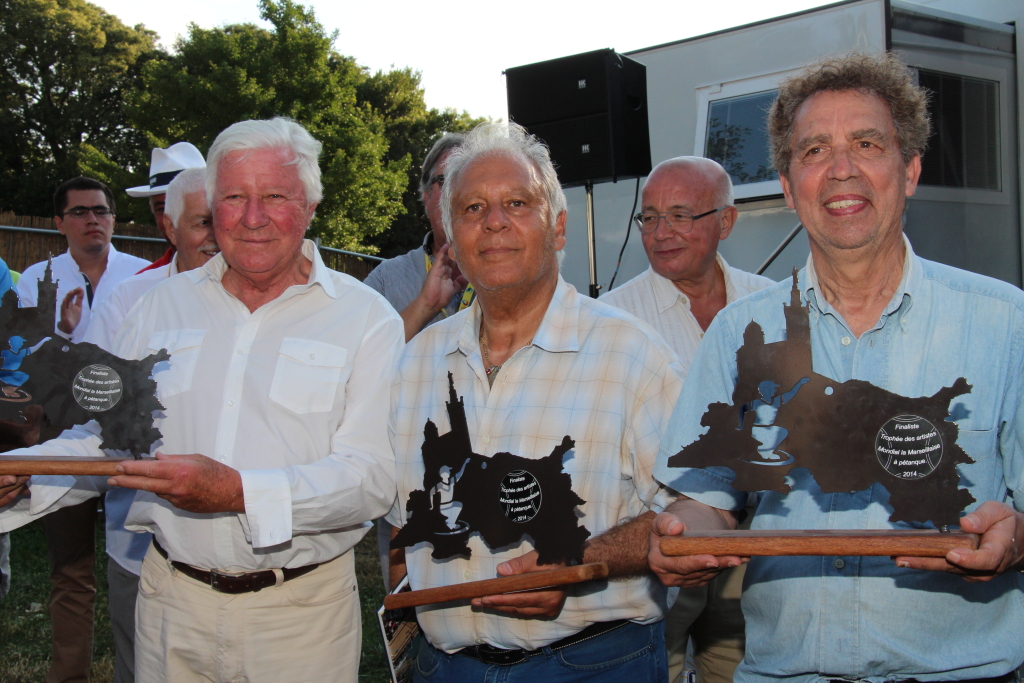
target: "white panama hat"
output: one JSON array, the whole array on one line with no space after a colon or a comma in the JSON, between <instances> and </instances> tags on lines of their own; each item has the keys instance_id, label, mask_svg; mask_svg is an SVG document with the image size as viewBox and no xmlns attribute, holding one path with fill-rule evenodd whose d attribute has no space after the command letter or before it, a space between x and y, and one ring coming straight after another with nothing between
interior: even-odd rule
<instances>
[{"instance_id":1,"label":"white panama hat","mask_svg":"<svg viewBox=\"0 0 1024 683\"><path fill-rule=\"evenodd\" d=\"M127 189L127 194L132 197L147 197L165 193L168 185L178 173L185 169L206 167L206 163L202 154L195 146L188 142L178 142L165 149L156 147L152 151L149 175L149 184Z\"/></svg>"}]
</instances>

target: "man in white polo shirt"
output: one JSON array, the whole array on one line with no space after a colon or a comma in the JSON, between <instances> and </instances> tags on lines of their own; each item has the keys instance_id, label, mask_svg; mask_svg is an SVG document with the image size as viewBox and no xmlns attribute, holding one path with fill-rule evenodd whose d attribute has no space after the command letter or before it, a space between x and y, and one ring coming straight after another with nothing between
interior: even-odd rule
<instances>
[{"instance_id":1,"label":"man in white polo shirt","mask_svg":"<svg viewBox=\"0 0 1024 683\"><path fill-rule=\"evenodd\" d=\"M78 177L64 182L53 195L56 228L68 239L68 251L52 260L52 277L58 283L57 300L62 302L56 318L56 329L63 336L76 343L83 340L89 327L92 313L109 295L118 284L150 263L146 260L117 251L111 242L114 227L116 206L110 189L101 182L90 178ZM47 683L87 679L92 657L95 587L94 565L95 547L96 501L88 501L80 505L66 508L46 517L42 523L47 539L52 584L49 608L52 624L52 662L46 678ZM22 308L37 305L37 282L44 277L47 262L39 262L26 269L16 288Z\"/></svg>"},{"instance_id":2,"label":"man in white polo shirt","mask_svg":"<svg viewBox=\"0 0 1024 683\"><path fill-rule=\"evenodd\" d=\"M626 310L654 327L677 353L683 370L687 371L707 328L720 310L733 301L775 283L769 279L730 267L717 251L718 243L728 237L737 218L731 181L726 171L716 162L702 157L679 157L660 163L649 175L642 194L642 210L635 218L651 268L601 297L601 301ZM683 672L688 639L693 638L696 667L703 683L727 683L744 655L744 620L739 604L744 565L723 573L707 586L683 589L665 620L670 682Z\"/></svg>"}]
</instances>

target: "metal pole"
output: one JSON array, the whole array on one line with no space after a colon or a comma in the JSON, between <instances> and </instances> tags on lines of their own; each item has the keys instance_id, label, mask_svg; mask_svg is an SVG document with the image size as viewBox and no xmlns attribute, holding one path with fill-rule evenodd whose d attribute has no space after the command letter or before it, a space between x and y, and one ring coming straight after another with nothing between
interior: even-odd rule
<instances>
[{"instance_id":1,"label":"metal pole","mask_svg":"<svg viewBox=\"0 0 1024 683\"><path fill-rule=\"evenodd\" d=\"M589 293L592 298L597 298L599 287L597 283L596 242L594 220L594 210L593 183L590 181L586 181L585 185L587 200L587 225L589 252L590 280Z\"/></svg>"},{"instance_id":2,"label":"metal pole","mask_svg":"<svg viewBox=\"0 0 1024 683\"><path fill-rule=\"evenodd\" d=\"M757 275L761 275L784 250L800 231L803 227L801 223L800 222L772 253L767 259L755 272Z\"/></svg>"}]
</instances>

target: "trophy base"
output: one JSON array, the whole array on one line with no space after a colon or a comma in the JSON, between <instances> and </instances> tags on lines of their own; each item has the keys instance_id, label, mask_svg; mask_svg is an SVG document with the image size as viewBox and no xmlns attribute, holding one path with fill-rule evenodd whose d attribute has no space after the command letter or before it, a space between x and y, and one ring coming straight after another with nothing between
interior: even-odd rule
<instances>
[{"instance_id":1,"label":"trophy base","mask_svg":"<svg viewBox=\"0 0 1024 683\"><path fill-rule=\"evenodd\" d=\"M662 537L660 544L662 553L667 556L698 555L733 556L879 556L944 557L950 551L957 548L977 549L979 540L978 535L962 532L941 532L937 530L890 530L778 530L694 531L675 537Z\"/></svg>"},{"instance_id":2,"label":"trophy base","mask_svg":"<svg viewBox=\"0 0 1024 683\"><path fill-rule=\"evenodd\" d=\"M86 476L115 476L119 473L115 470L118 464L125 461L125 458L100 458L67 456L63 457L35 457L27 458L20 456L12 456L0 455L0 476L7 475L63 475Z\"/></svg>"},{"instance_id":3,"label":"trophy base","mask_svg":"<svg viewBox=\"0 0 1024 683\"><path fill-rule=\"evenodd\" d=\"M606 578L608 574L608 568L604 561L562 568L471 582L450 586L391 594L385 597L384 608L390 610L516 592L552 587Z\"/></svg>"}]
</instances>

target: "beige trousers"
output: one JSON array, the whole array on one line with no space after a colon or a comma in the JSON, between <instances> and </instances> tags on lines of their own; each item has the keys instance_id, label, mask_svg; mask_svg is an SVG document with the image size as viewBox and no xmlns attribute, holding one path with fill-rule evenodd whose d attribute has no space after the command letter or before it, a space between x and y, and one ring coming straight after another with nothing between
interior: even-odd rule
<instances>
[{"instance_id":1,"label":"beige trousers","mask_svg":"<svg viewBox=\"0 0 1024 683\"><path fill-rule=\"evenodd\" d=\"M172 569L151 545L142 568L136 610L135 674L137 683L281 683L357 682L361 641L361 618L354 566L354 555L351 551L305 575L275 587L238 595L222 594Z\"/></svg>"},{"instance_id":2,"label":"beige trousers","mask_svg":"<svg viewBox=\"0 0 1024 683\"><path fill-rule=\"evenodd\" d=\"M704 587L680 590L678 599L666 616L666 642L670 682L675 683L684 669L688 639L693 639L694 660L698 675L698 683L731 683L735 669L743 658L745 646L743 614L739 606L746 564L723 572Z\"/></svg>"}]
</instances>

